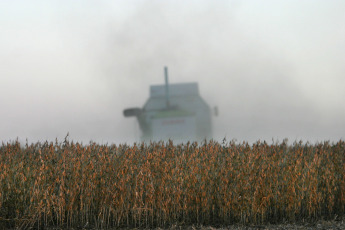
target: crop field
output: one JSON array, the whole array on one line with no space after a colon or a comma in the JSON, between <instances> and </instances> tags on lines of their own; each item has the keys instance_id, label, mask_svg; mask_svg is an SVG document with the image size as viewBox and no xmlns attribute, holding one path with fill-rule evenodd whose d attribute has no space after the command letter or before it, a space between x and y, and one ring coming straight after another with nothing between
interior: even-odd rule
<instances>
[{"instance_id":1,"label":"crop field","mask_svg":"<svg viewBox=\"0 0 345 230\"><path fill-rule=\"evenodd\" d=\"M0 149L0 228L39 228L54 227L67 228L168 227L175 224L184 225L225 226L238 223L245 224L257 224L289 222L304 220L332 219L345 214L345 142L310 144L299 142L289 145L285 142L268 144L264 142L257 142L253 144L232 142L222 143L210 141L202 144L190 143L175 145L170 141L146 144L122 145L99 145L95 143L84 145L65 140L64 142L50 142L22 145L18 142L3 143Z\"/></svg>"}]
</instances>

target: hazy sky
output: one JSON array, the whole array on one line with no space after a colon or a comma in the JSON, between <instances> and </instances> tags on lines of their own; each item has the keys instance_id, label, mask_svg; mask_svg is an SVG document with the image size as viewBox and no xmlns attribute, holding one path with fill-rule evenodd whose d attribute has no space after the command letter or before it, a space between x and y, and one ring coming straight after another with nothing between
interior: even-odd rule
<instances>
[{"instance_id":1,"label":"hazy sky","mask_svg":"<svg viewBox=\"0 0 345 230\"><path fill-rule=\"evenodd\" d=\"M288 140L319 141L344 139L345 127L345 0L267 0L263 1L255 0L189 0L141 0L95 1L79 0L31 1L21 0L9 1L1 0L0 8L0 140L5 141L18 139L23 141L62 140L69 131L71 140L87 143L91 140L101 143L129 143L139 139L139 128L134 118L123 118L122 110L131 107L142 107L148 98L150 84L164 84L163 67L169 66L169 79L170 83L187 82L198 82L201 95L210 106L218 106L220 115L213 118L215 140L234 139L252 142L258 140Z\"/></svg>"}]
</instances>

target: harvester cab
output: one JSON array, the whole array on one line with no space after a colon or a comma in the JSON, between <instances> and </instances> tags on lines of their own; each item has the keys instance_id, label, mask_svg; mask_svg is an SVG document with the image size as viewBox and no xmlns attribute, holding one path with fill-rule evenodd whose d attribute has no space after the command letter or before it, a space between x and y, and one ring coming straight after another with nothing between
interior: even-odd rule
<instances>
[{"instance_id":1,"label":"harvester cab","mask_svg":"<svg viewBox=\"0 0 345 230\"><path fill-rule=\"evenodd\" d=\"M145 142L164 140L162 141L172 140L176 143L199 141L208 140L212 138L211 110L206 102L200 97L197 83L188 83L168 84L168 71L166 66L165 68L165 85L154 85L150 86L150 96L143 108L130 108L123 111L125 117L136 117L139 123L139 126L142 133L141 140Z\"/></svg>"}]
</instances>

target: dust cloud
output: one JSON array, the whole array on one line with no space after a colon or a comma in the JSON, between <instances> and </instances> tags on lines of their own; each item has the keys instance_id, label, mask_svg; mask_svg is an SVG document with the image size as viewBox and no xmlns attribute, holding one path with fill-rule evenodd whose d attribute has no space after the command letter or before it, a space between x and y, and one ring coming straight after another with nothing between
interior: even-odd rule
<instances>
[{"instance_id":1,"label":"dust cloud","mask_svg":"<svg viewBox=\"0 0 345 230\"><path fill-rule=\"evenodd\" d=\"M143 107L149 96L149 85L164 84L163 66L169 66L169 83L198 82L201 97L212 107L218 106L220 116L212 117L214 139L221 141L222 139L254 142L258 140L300 140L314 142L328 140L335 141L344 138L345 121L344 90L344 70L345 47L343 41L345 31L341 23L345 20L343 12L345 4L339 1L316 1L312 3L297 1L278 3L272 0L262 3L251 1L168 1L90 1L76 2L54 1L47 3L40 1L15 3L5 2L0 3L1 36L0 41L0 76L1 80L0 105L2 112L0 116L0 138L4 141L18 139L31 142L57 139L61 141L69 133L70 139L87 143L92 140L101 143L132 143L140 140L141 133L136 118L124 118L122 111L131 107Z\"/></svg>"}]
</instances>

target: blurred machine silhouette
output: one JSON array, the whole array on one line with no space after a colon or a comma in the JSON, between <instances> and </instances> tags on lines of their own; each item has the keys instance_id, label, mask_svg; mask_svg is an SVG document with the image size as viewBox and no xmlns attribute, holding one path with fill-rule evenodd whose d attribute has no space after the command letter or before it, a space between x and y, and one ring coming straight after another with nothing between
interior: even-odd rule
<instances>
[{"instance_id":1,"label":"blurred machine silhouette","mask_svg":"<svg viewBox=\"0 0 345 230\"><path fill-rule=\"evenodd\" d=\"M125 117L136 117L138 121L142 133L141 140L145 142L164 140L162 141L173 140L175 144L189 141L197 141L210 140L212 137L211 110L207 103L200 97L197 83L190 83L168 84L168 72L167 67L164 68L165 76L165 85L154 85L150 86L150 96L143 108L130 108L123 111Z\"/></svg>"}]
</instances>

